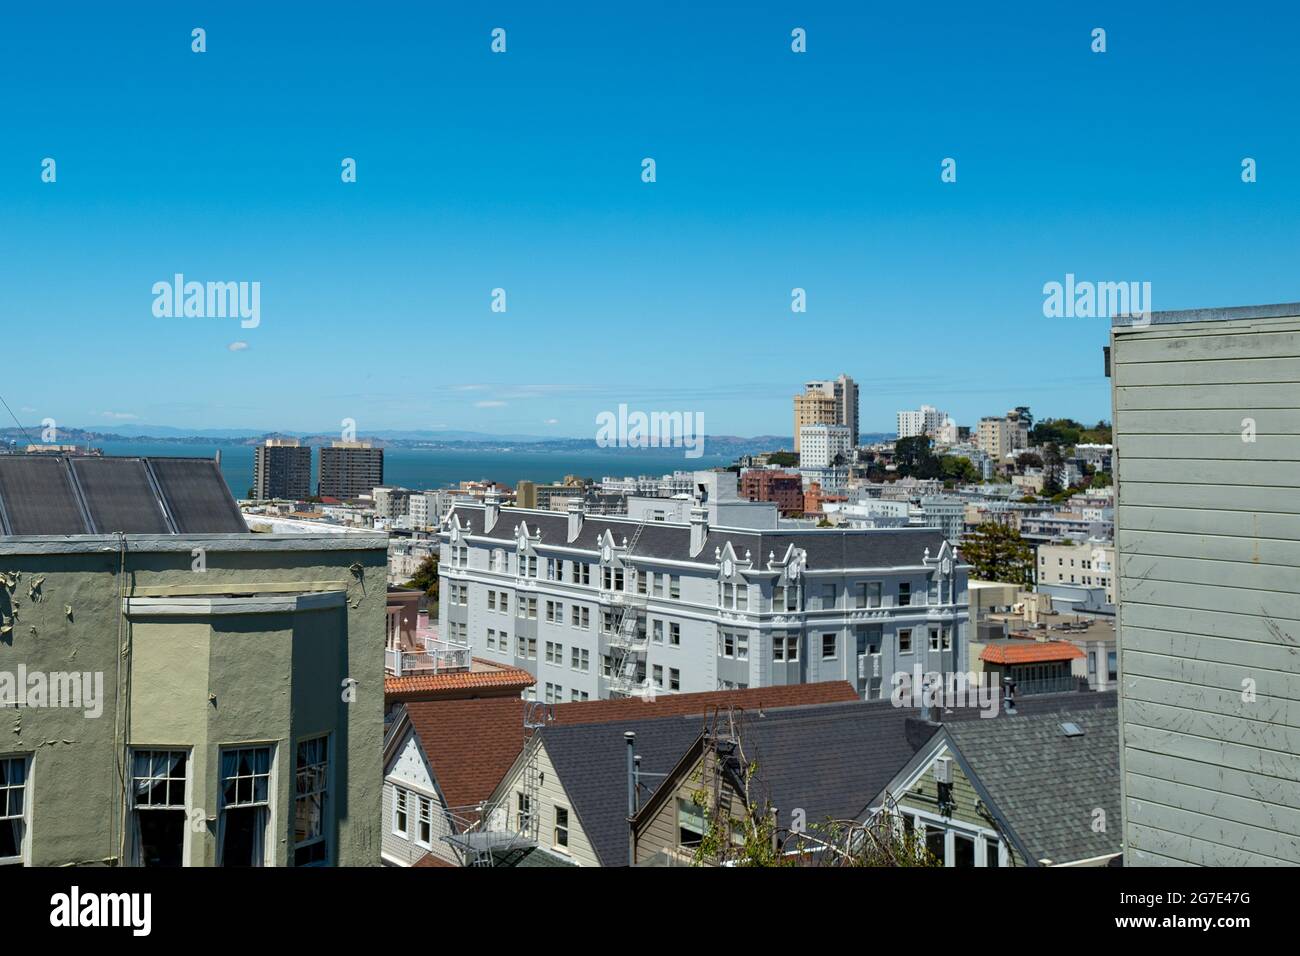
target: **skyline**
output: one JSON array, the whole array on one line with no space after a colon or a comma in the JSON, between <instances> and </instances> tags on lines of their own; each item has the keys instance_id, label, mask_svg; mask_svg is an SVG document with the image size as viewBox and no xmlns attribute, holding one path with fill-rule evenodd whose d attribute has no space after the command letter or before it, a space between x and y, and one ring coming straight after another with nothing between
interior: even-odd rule
<instances>
[{"instance_id":1,"label":"skyline","mask_svg":"<svg viewBox=\"0 0 1300 956\"><path fill-rule=\"evenodd\" d=\"M1294 126L1276 121L1300 92L1300 77L1285 66L1294 11L1265 4L1247 23L1184 11L1177 20L1112 4L1061 12L1019 2L998 10L791 13L773 3L706 11L670 2L652 19L579 3L564 19L521 6L352 18L328 4L316 20L244 5L202 12L149 3L130 25L101 8L74 5L79 29L67 31L64 9L5 12L0 79L11 93L10 147L0 159L0 200L7 212L0 258L9 349L32 360L7 366L3 396L29 429L43 418L108 430L120 423L309 431L351 417L361 433L396 429L461 430L578 438L595 436L597 415L620 406L702 414L708 434L783 434L802 381L847 373L861 384L861 431L891 432L897 410L932 403L965 424L1019 405L1088 423L1112 417L1102 361L1106 319L1044 319L1043 284L1066 279L1151 282L1156 310L1292 301L1300 189L1286 164L1297 144ZM201 282L260 282L260 320L156 317L152 287L180 272ZM1241 182L1241 158L1258 159L1259 182ZM808 53L790 52L792 27L807 29ZM507 53L489 51L491 29L508 29ZM1107 29L1107 52L1090 52L1089 30ZM207 29L207 52L191 53L191 27ZM791 289L807 290L808 312L791 313ZM957 182L940 182L941 160L957 159ZM342 159L356 158L357 182L340 181ZM640 181L643 157L656 159L657 182ZM508 312L490 311L495 288L507 290ZM56 182L40 181L44 157L57 160Z\"/></svg>"}]
</instances>

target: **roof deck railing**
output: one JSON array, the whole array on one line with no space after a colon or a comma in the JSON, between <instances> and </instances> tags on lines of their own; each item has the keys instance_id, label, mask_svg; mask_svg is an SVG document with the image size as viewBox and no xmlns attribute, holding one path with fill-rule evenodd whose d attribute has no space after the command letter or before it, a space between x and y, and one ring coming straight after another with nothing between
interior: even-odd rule
<instances>
[{"instance_id":1,"label":"roof deck railing","mask_svg":"<svg viewBox=\"0 0 1300 956\"><path fill-rule=\"evenodd\" d=\"M471 646L430 638L417 637L415 649L385 649L385 669L387 675L396 677L407 676L430 675L468 671L471 665L472 651Z\"/></svg>"}]
</instances>

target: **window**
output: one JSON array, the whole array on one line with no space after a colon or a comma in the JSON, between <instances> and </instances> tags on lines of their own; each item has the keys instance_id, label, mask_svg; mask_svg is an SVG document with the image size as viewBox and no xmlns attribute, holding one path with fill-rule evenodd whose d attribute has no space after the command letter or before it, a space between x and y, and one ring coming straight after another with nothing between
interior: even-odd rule
<instances>
[{"instance_id":1,"label":"window","mask_svg":"<svg viewBox=\"0 0 1300 956\"><path fill-rule=\"evenodd\" d=\"M931 577L928 582L927 604L934 605L939 604L939 582L937 577Z\"/></svg>"},{"instance_id":2,"label":"window","mask_svg":"<svg viewBox=\"0 0 1300 956\"><path fill-rule=\"evenodd\" d=\"M433 816L432 801L422 796L416 796L418 807L415 841L418 845L428 848L432 848L432 824Z\"/></svg>"},{"instance_id":3,"label":"window","mask_svg":"<svg viewBox=\"0 0 1300 956\"><path fill-rule=\"evenodd\" d=\"M662 598L664 594L664 581L665 575L661 573L657 575L650 573L650 578L651 592L653 596Z\"/></svg>"},{"instance_id":4,"label":"window","mask_svg":"<svg viewBox=\"0 0 1300 956\"><path fill-rule=\"evenodd\" d=\"M725 658L733 658L735 655L735 635L731 632L727 631L723 631L720 636L719 655Z\"/></svg>"},{"instance_id":5,"label":"window","mask_svg":"<svg viewBox=\"0 0 1300 956\"><path fill-rule=\"evenodd\" d=\"M673 691L680 691L680 670L677 668L669 668L669 689Z\"/></svg>"},{"instance_id":6,"label":"window","mask_svg":"<svg viewBox=\"0 0 1300 956\"><path fill-rule=\"evenodd\" d=\"M567 808L555 806L555 822L553 838L553 844L556 848L567 849L569 844L569 814Z\"/></svg>"},{"instance_id":7,"label":"window","mask_svg":"<svg viewBox=\"0 0 1300 956\"><path fill-rule=\"evenodd\" d=\"M681 597L680 584L680 576L676 575L669 575L669 596L673 599L678 599Z\"/></svg>"},{"instance_id":8,"label":"window","mask_svg":"<svg viewBox=\"0 0 1300 956\"><path fill-rule=\"evenodd\" d=\"M228 748L221 751L222 806L219 826L220 832L218 865L228 867L260 867L265 865L268 854L267 834L270 814L270 782L272 751L270 746Z\"/></svg>"},{"instance_id":9,"label":"window","mask_svg":"<svg viewBox=\"0 0 1300 956\"><path fill-rule=\"evenodd\" d=\"M186 795L188 752L184 750L133 750L131 767L132 781L130 793L132 809L132 864L136 866L157 867L178 867L183 865L186 830L188 823ZM0 837L0 857L6 856L2 837Z\"/></svg>"},{"instance_id":10,"label":"window","mask_svg":"<svg viewBox=\"0 0 1300 956\"><path fill-rule=\"evenodd\" d=\"M487 601L487 607L489 611L496 611L496 592L492 590L488 590L486 593Z\"/></svg>"},{"instance_id":11,"label":"window","mask_svg":"<svg viewBox=\"0 0 1300 956\"><path fill-rule=\"evenodd\" d=\"M328 863L328 849L325 825L328 791L328 737L322 736L298 742L295 790L295 835L294 866Z\"/></svg>"},{"instance_id":12,"label":"window","mask_svg":"<svg viewBox=\"0 0 1300 956\"><path fill-rule=\"evenodd\" d=\"M829 583L824 585L823 591L822 604L823 609L834 609L837 604L837 586L833 583Z\"/></svg>"},{"instance_id":13,"label":"window","mask_svg":"<svg viewBox=\"0 0 1300 956\"><path fill-rule=\"evenodd\" d=\"M664 686L664 669L662 665L653 665L652 670L654 683L656 687L661 688Z\"/></svg>"},{"instance_id":14,"label":"window","mask_svg":"<svg viewBox=\"0 0 1300 956\"><path fill-rule=\"evenodd\" d=\"M407 791L399 787L394 787L394 799L392 832L405 838L409 837L408 804L409 795Z\"/></svg>"},{"instance_id":15,"label":"window","mask_svg":"<svg viewBox=\"0 0 1300 956\"><path fill-rule=\"evenodd\" d=\"M910 583L906 582L900 582L898 586L898 606L909 606L911 603L911 590Z\"/></svg>"},{"instance_id":16,"label":"window","mask_svg":"<svg viewBox=\"0 0 1300 956\"><path fill-rule=\"evenodd\" d=\"M499 599L500 611L503 613L509 613L509 594L506 592L500 592Z\"/></svg>"},{"instance_id":17,"label":"window","mask_svg":"<svg viewBox=\"0 0 1300 956\"><path fill-rule=\"evenodd\" d=\"M1113 651L1108 651L1107 656L1108 680L1112 682L1117 681L1117 652Z\"/></svg>"},{"instance_id":18,"label":"window","mask_svg":"<svg viewBox=\"0 0 1300 956\"><path fill-rule=\"evenodd\" d=\"M741 660L748 660L748 635L744 633L736 634L736 659Z\"/></svg>"},{"instance_id":19,"label":"window","mask_svg":"<svg viewBox=\"0 0 1300 956\"><path fill-rule=\"evenodd\" d=\"M868 583L860 583L854 586L854 606L857 608L864 608L868 606Z\"/></svg>"},{"instance_id":20,"label":"window","mask_svg":"<svg viewBox=\"0 0 1300 956\"><path fill-rule=\"evenodd\" d=\"M563 697L563 687L549 682L545 684L545 703L558 703L562 701Z\"/></svg>"},{"instance_id":21,"label":"window","mask_svg":"<svg viewBox=\"0 0 1300 956\"><path fill-rule=\"evenodd\" d=\"M654 643L662 644L664 640L663 620L656 620L652 622L652 631Z\"/></svg>"},{"instance_id":22,"label":"window","mask_svg":"<svg viewBox=\"0 0 1300 956\"><path fill-rule=\"evenodd\" d=\"M518 657L535 660L537 656L537 642L536 638L526 638L520 635L517 639L517 649L516 653Z\"/></svg>"},{"instance_id":23,"label":"window","mask_svg":"<svg viewBox=\"0 0 1300 956\"><path fill-rule=\"evenodd\" d=\"M559 562L555 559L547 559L547 571L546 576L547 580L559 580L562 575L562 569L560 566L563 562Z\"/></svg>"},{"instance_id":24,"label":"window","mask_svg":"<svg viewBox=\"0 0 1300 956\"><path fill-rule=\"evenodd\" d=\"M680 646L681 640L680 623L670 623L669 628L669 642L671 646Z\"/></svg>"},{"instance_id":25,"label":"window","mask_svg":"<svg viewBox=\"0 0 1300 956\"><path fill-rule=\"evenodd\" d=\"M797 634L779 634L773 634L773 659L777 661L796 662L798 658L799 638Z\"/></svg>"},{"instance_id":26,"label":"window","mask_svg":"<svg viewBox=\"0 0 1300 956\"><path fill-rule=\"evenodd\" d=\"M486 645L489 650L495 650L497 646L496 630L489 628L486 632Z\"/></svg>"},{"instance_id":27,"label":"window","mask_svg":"<svg viewBox=\"0 0 1300 956\"><path fill-rule=\"evenodd\" d=\"M938 651L940 648L940 633L938 628L933 627L929 629L929 649L932 651Z\"/></svg>"},{"instance_id":28,"label":"window","mask_svg":"<svg viewBox=\"0 0 1300 956\"><path fill-rule=\"evenodd\" d=\"M546 611L546 621L549 623L557 623L556 602L547 600L545 605ZM563 615L562 606L559 612L559 618L562 622Z\"/></svg>"},{"instance_id":29,"label":"window","mask_svg":"<svg viewBox=\"0 0 1300 956\"><path fill-rule=\"evenodd\" d=\"M822 638L822 660L834 659L837 655L837 635L834 633L823 633Z\"/></svg>"},{"instance_id":30,"label":"window","mask_svg":"<svg viewBox=\"0 0 1300 956\"><path fill-rule=\"evenodd\" d=\"M898 632L898 649L900 654L912 652L911 636L912 634L911 629L900 629Z\"/></svg>"},{"instance_id":31,"label":"window","mask_svg":"<svg viewBox=\"0 0 1300 956\"><path fill-rule=\"evenodd\" d=\"M737 585L736 600L736 609L741 610L748 610L748 586L744 584Z\"/></svg>"},{"instance_id":32,"label":"window","mask_svg":"<svg viewBox=\"0 0 1300 956\"><path fill-rule=\"evenodd\" d=\"M522 792L517 792L517 828L518 832L526 834L531 832L532 818L531 798Z\"/></svg>"},{"instance_id":33,"label":"window","mask_svg":"<svg viewBox=\"0 0 1300 956\"><path fill-rule=\"evenodd\" d=\"M953 844L954 852L953 867L975 867L975 839L971 836L954 832L953 837Z\"/></svg>"},{"instance_id":34,"label":"window","mask_svg":"<svg viewBox=\"0 0 1300 956\"><path fill-rule=\"evenodd\" d=\"M571 650L571 667L576 670L589 671L589 650L573 647Z\"/></svg>"},{"instance_id":35,"label":"window","mask_svg":"<svg viewBox=\"0 0 1300 956\"><path fill-rule=\"evenodd\" d=\"M562 664L563 649L561 644L548 641L545 644L545 662L551 664Z\"/></svg>"},{"instance_id":36,"label":"window","mask_svg":"<svg viewBox=\"0 0 1300 956\"><path fill-rule=\"evenodd\" d=\"M636 590L639 595L647 595L647 576L652 574L652 572L639 573L633 572L636 578L637 584Z\"/></svg>"},{"instance_id":37,"label":"window","mask_svg":"<svg viewBox=\"0 0 1300 956\"><path fill-rule=\"evenodd\" d=\"M950 651L952 648L952 629L949 627L944 627L942 631L942 651Z\"/></svg>"},{"instance_id":38,"label":"window","mask_svg":"<svg viewBox=\"0 0 1300 956\"><path fill-rule=\"evenodd\" d=\"M705 830L703 807L685 799L678 797L677 802L678 831L678 846L682 848L696 848L702 843Z\"/></svg>"}]
</instances>

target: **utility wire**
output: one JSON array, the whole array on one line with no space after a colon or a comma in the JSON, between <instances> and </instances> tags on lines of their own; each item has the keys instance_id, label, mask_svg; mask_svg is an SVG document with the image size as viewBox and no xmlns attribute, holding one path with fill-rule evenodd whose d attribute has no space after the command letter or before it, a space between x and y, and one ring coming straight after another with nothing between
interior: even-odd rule
<instances>
[{"instance_id":1,"label":"utility wire","mask_svg":"<svg viewBox=\"0 0 1300 956\"><path fill-rule=\"evenodd\" d=\"M18 427L23 433L31 444L35 444L35 442L30 434L14 414L5 401L0 395L0 402Z\"/></svg>"}]
</instances>

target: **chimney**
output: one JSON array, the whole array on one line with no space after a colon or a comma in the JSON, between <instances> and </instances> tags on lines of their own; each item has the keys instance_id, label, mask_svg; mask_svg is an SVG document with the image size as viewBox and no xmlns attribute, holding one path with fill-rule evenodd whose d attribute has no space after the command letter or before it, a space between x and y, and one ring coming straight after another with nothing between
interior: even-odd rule
<instances>
[{"instance_id":1,"label":"chimney","mask_svg":"<svg viewBox=\"0 0 1300 956\"><path fill-rule=\"evenodd\" d=\"M708 533L707 510L703 507L696 505L690 510L690 556L695 557L703 550Z\"/></svg>"},{"instance_id":2,"label":"chimney","mask_svg":"<svg viewBox=\"0 0 1300 956\"><path fill-rule=\"evenodd\" d=\"M488 489L484 498L484 532L492 530L500 516L500 496L494 485Z\"/></svg>"},{"instance_id":3,"label":"chimney","mask_svg":"<svg viewBox=\"0 0 1300 956\"><path fill-rule=\"evenodd\" d=\"M581 532L585 511L585 504L583 498L575 497L569 500L567 515L568 519L567 534L567 543L575 542Z\"/></svg>"},{"instance_id":4,"label":"chimney","mask_svg":"<svg viewBox=\"0 0 1300 956\"><path fill-rule=\"evenodd\" d=\"M628 861L629 866L635 866L636 860L636 841L633 820L637 811L637 785L636 774L638 758L635 753L635 732L627 731L624 736L627 747L626 753L627 781L628 788L627 799L627 816L629 828L629 838Z\"/></svg>"}]
</instances>

